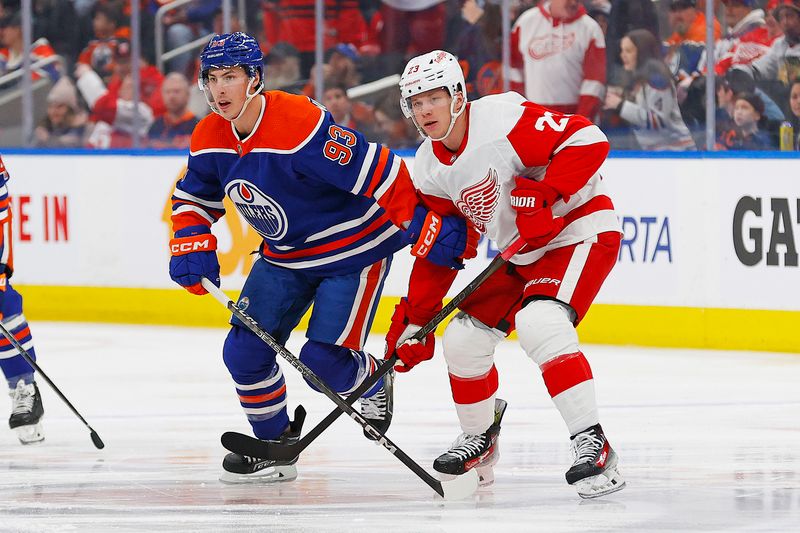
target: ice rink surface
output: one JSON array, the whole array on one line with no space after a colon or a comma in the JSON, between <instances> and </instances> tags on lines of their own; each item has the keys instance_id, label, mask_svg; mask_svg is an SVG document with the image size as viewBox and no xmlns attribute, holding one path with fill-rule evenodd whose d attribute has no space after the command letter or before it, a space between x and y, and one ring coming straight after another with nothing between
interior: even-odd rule
<instances>
[{"instance_id":1,"label":"ice rink surface","mask_svg":"<svg viewBox=\"0 0 800 533\"><path fill-rule=\"evenodd\" d=\"M595 376L604 429L618 452L627 487L621 492L594 500L581 500L563 478L569 463L568 434L543 385L540 373L512 340L500 345L497 357L501 397L509 402L500 439L502 457L495 469L496 483L464 501L444 502L390 453L364 439L356 423L343 417L306 450L299 462L297 481L271 485L229 486L217 481L225 451L218 442L222 431L249 431L220 355L225 330L51 323L32 324L40 364L104 440L107 448L96 451L84 426L40 379L45 405L45 443L22 447L9 429L0 430L0 531L26 532L61 531L344 531L464 532L469 531L757 531L798 532L800 521L800 355L584 346ZM396 381L395 416L389 437L425 468L460 434L441 353ZM291 410L299 401L308 409L307 431L334 407L330 400L311 391L293 368L284 363ZM374 353L383 353L382 339L374 335L367 347ZM295 335L287 346L297 354L304 337Z\"/></svg>"}]
</instances>

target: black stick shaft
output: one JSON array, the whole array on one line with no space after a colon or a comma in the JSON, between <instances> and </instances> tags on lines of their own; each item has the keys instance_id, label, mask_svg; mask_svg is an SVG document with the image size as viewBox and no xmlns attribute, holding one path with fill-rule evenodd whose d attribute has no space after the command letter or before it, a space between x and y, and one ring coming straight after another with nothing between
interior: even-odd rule
<instances>
[{"instance_id":1,"label":"black stick shaft","mask_svg":"<svg viewBox=\"0 0 800 533\"><path fill-rule=\"evenodd\" d=\"M451 301L411 338L420 341L429 333L435 329L467 297L471 294L487 279L504 265L510 258L521 250L526 243L521 238L514 242L502 253L496 256L479 275L455 296ZM282 446L291 449L292 455L297 456L344 413L338 406L296 443ZM365 393L393 367L397 360L397 355L393 354L390 359L386 360L355 390L344 400L350 406Z\"/></svg>"},{"instance_id":2,"label":"black stick shaft","mask_svg":"<svg viewBox=\"0 0 800 533\"><path fill-rule=\"evenodd\" d=\"M313 371L259 326L257 322L235 305L220 289L204 278L202 282L203 287L223 304L251 331L294 367L319 390L335 403L340 409L354 420L380 444L397 458L442 497L444 497L444 491L440 482L434 478L388 438L375 428L335 392L330 389Z\"/></svg>"},{"instance_id":3,"label":"black stick shaft","mask_svg":"<svg viewBox=\"0 0 800 533\"><path fill-rule=\"evenodd\" d=\"M0 322L0 332L17 350L20 354L30 365L50 386L59 397L90 431L90 434L93 442L98 449L102 449L105 445L97 433L60 390L52 381L25 349L21 346L12 333L8 331Z\"/></svg>"}]
</instances>

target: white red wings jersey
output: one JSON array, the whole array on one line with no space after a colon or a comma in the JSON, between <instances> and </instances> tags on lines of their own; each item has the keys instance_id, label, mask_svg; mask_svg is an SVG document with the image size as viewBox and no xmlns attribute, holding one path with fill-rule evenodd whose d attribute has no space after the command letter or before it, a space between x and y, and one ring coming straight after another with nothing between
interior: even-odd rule
<instances>
[{"instance_id":1,"label":"white red wings jersey","mask_svg":"<svg viewBox=\"0 0 800 533\"><path fill-rule=\"evenodd\" d=\"M426 139L416 153L412 178L415 186L428 204L442 214L460 213L503 249L517 239L516 212L511 206L510 194L515 185L515 176L526 176L546 184L562 195L553 205L553 215L565 217L566 227L546 246L530 252L516 255L511 261L517 264L528 264L538 259L548 250L584 241L606 231L620 231L620 224L597 171L607 155L609 147L605 135L584 116L560 114L527 101L517 93L508 93L486 96L469 104L465 114L467 118L467 133L458 152L452 153L440 142Z\"/></svg>"},{"instance_id":2,"label":"white red wings jersey","mask_svg":"<svg viewBox=\"0 0 800 533\"><path fill-rule=\"evenodd\" d=\"M512 89L522 93L530 100L563 112L583 114L591 118L597 113L605 90L606 74L606 56L604 36L598 23L581 7L575 17L563 20L553 18L549 11L549 2L544 2L521 14L514 26L511 37Z\"/></svg>"}]
</instances>

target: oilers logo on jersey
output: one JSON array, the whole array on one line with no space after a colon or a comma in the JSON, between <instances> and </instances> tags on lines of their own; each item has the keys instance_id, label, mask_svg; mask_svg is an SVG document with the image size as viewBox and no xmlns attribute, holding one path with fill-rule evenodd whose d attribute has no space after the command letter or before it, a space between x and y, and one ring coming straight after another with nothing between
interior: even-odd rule
<instances>
[{"instance_id":1,"label":"oilers logo on jersey","mask_svg":"<svg viewBox=\"0 0 800 533\"><path fill-rule=\"evenodd\" d=\"M462 191L460 197L456 202L456 207L470 220L475 224L477 229L481 232L486 232L486 225L491 221L497 205L500 188L497 171L491 167L485 178L476 184L466 188Z\"/></svg>"},{"instance_id":2,"label":"oilers logo on jersey","mask_svg":"<svg viewBox=\"0 0 800 533\"><path fill-rule=\"evenodd\" d=\"M242 179L233 179L227 186L226 192L233 202L237 209L252 227L265 239L278 240L285 236L288 229L288 221L285 211L274 199L264 193L251 183Z\"/></svg>"}]
</instances>

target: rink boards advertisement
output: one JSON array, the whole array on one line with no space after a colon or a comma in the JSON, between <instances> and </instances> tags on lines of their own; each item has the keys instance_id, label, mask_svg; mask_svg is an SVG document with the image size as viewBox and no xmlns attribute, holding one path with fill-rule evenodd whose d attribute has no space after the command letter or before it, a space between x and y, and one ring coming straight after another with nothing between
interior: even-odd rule
<instances>
[{"instance_id":1,"label":"rink boards advertisement","mask_svg":"<svg viewBox=\"0 0 800 533\"><path fill-rule=\"evenodd\" d=\"M579 331L586 342L790 351L800 352L800 343L792 332L800 314L798 251L800 244L800 186L796 178L797 159L681 158L610 158L600 169L617 211L624 234L618 262ZM196 298L175 287L168 276L169 198L175 182L183 172L185 157L173 155L48 155L20 153L3 155L10 174L15 271L12 281L26 297L26 312L32 320L75 320L208 325L226 325L225 311L209 297ZM215 226L224 288L232 295L241 287L260 239L231 206ZM396 298L404 294L413 259L405 250L396 254L373 331L385 331ZM451 295L477 275L497 252L493 244L482 240L478 254L459 275Z\"/></svg>"}]
</instances>

